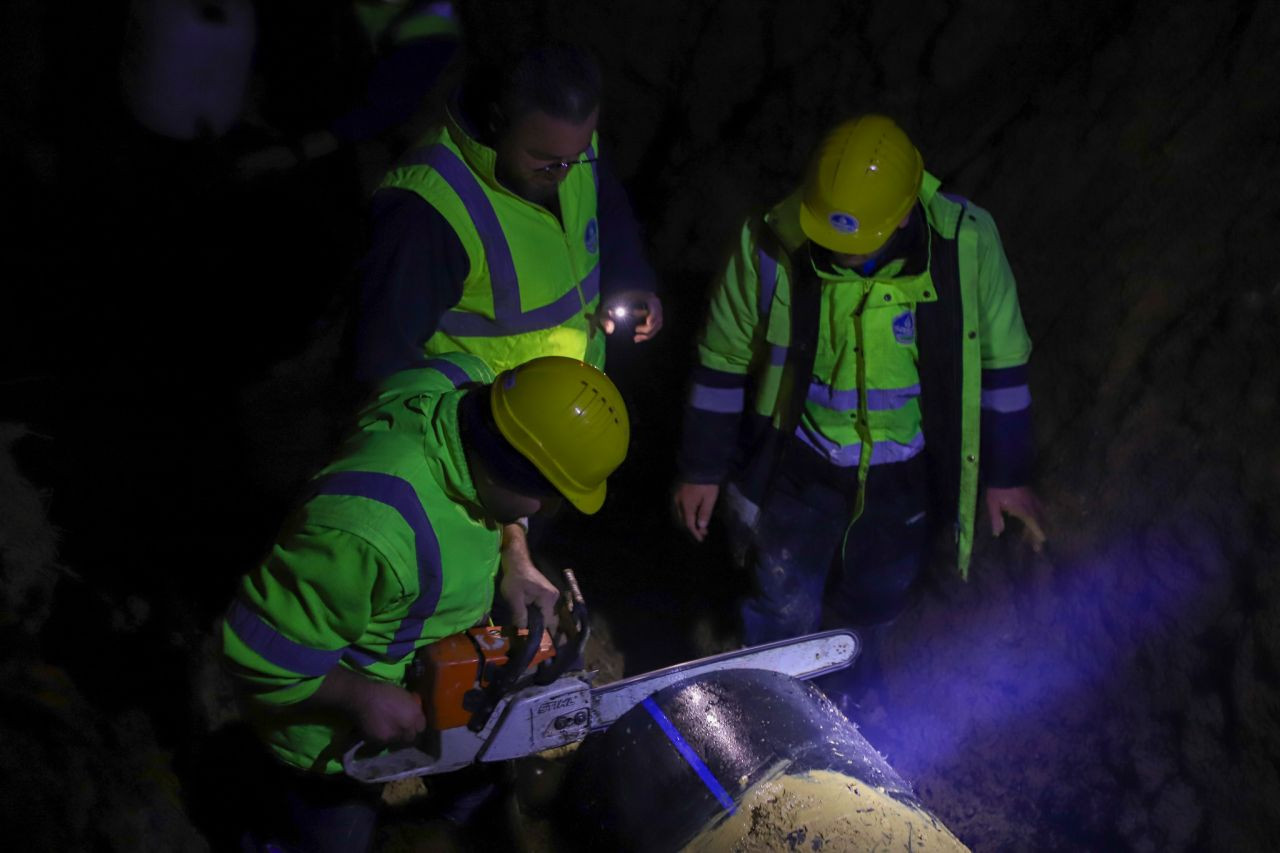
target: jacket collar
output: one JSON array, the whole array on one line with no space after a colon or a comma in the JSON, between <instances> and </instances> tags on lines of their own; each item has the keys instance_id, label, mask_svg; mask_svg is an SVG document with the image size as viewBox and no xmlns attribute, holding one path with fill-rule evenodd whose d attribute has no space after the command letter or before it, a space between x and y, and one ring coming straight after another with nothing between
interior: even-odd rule
<instances>
[{"instance_id":1,"label":"jacket collar","mask_svg":"<svg viewBox=\"0 0 1280 853\"><path fill-rule=\"evenodd\" d=\"M467 389L422 388L423 370L409 369L392 374L380 383L376 391L376 402L360 416L361 424L373 420L381 421L393 431L402 433L421 443L421 448L434 480L451 501L466 505L473 515L479 510L479 500L466 458L460 431L458 407Z\"/></svg>"},{"instance_id":2,"label":"jacket collar","mask_svg":"<svg viewBox=\"0 0 1280 853\"><path fill-rule=\"evenodd\" d=\"M461 92L457 91L447 101L444 124L446 132L471 171L493 189L503 192L510 192L498 182L496 175L496 151L490 146L480 141L480 136L474 123L462 106Z\"/></svg>"},{"instance_id":3,"label":"jacket collar","mask_svg":"<svg viewBox=\"0 0 1280 853\"><path fill-rule=\"evenodd\" d=\"M933 230L950 240L957 236L963 207L953 202L943 193L939 191L941 181L926 171L924 174L919 198L925 211L926 217Z\"/></svg>"},{"instance_id":4,"label":"jacket collar","mask_svg":"<svg viewBox=\"0 0 1280 853\"><path fill-rule=\"evenodd\" d=\"M479 510L480 505L478 495L466 457L459 415L459 404L465 395L465 390L445 394L436 411L431 431L442 438L439 447L441 485L451 500Z\"/></svg>"}]
</instances>

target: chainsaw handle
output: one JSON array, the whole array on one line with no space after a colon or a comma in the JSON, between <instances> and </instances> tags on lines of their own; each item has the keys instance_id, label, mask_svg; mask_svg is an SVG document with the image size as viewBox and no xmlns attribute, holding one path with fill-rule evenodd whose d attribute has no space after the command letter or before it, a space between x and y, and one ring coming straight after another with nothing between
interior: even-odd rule
<instances>
[{"instance_id":1,"label":"chainsaw handle","mask_svg":"<svg viewBox=\"0 0 1280 853\"><path fill-rule=\"evenodd\" d=\"M490 680L487 692L494 702L508 692L525 672L540 646L544 625L544 619L541 609L531 603L527 610L527 619L528 633L525 641L521 646L517 642L517 638L513 638L507 663L497 669Z\"/></svg>"},{"instance_id":2,"label":"chainsaw handle","mask_svg":"<svg viewBox=\"0 0 1280 853\"><path fill-rule=\"evenodd\" d=\"M515 684L528 668L541 645L545 622L541 608L531 603L527 608L527 624L528 634L518 656L512 654L509 658L507 664L500 669L494 681L502 681L502 687L496 695L499 697L504 694ZM512 651L514 653L515 642L513 638Z\"/></svg>"},{"instance_id":3,"label":"chainsaw handle","mask_svg":"<svg viewBox=\"0 0 1280 853\"><path fill-rule=\"evenodd\" d=\"M539 664L534 680L534 684L543 685L550 684L571 667L582 665L582 658L590 631L588 617L585 603L577 589L576 581L571 571L566 569L564 573L570 582L575 604L569 615L573 621L576 637L566 635L565 643L557 645L554 657Z\"/></svg>"},{"instance_id":4,"label":"chainsaw handle","mask_svg":"<svg viewBox=\"0 0 1280 853\"><path fill-rule=\"evenodd\" d=\"M544 630L544 619L541 609L531 603L527 610L528 635L517 653L516 637L512 639L510 653L506 664L496 669L487 686L477 700L475 707L466 706L473 714L467 728L473 731L480 731L503 696L512 690L531 663L539 648Z\"/></svg>"}]
</instances>

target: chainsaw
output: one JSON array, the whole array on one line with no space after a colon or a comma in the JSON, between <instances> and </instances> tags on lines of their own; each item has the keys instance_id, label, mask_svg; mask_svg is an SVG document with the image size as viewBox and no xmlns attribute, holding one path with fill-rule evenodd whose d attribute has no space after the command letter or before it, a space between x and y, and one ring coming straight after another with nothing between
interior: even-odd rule
<instances>
[{"instance_id":1,"label":"chainsaw","mask_svg":"<svg viewBox=\"0 0 1280 853\"><path fill-rule=\"evenodd\" d=\"M559 644L545 628L540 609L529 607L527 630L489 626L477 627L422 648L410 668L405 684L420 697L429 726L415 744L375 754L362 740L342 756L345 774L364 783L376 783L449 772L477 763L515 759L574 744L593 732L601 731L652 694L674 683L729 669L764 669L806 680L850 666L861 648L857 635L847 630L827 631L718 654L593 687L593 674L582 670L582 655L590 632L585 603L571 570L564 571L569 588L561 607L557 636L564 638Z\"/></svg>"}]
</instances>

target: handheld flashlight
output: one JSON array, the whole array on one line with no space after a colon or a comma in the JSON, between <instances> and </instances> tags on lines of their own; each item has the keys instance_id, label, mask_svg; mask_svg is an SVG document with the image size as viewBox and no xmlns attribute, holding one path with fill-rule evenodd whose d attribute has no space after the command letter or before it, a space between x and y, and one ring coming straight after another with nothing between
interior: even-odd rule
<instances>
[{"instance_id":1,"label":"handheld flashlight","mask_svg":"<svg viewBox=\"0 0 1280 853\"><path fill-rule=\"evenodd\" d=\"M649 313L647 306L643 303L633 303L629 305L616 306L608 309L609 316L616 322L629 322L633 323L643 320L648 317Z\"/></svg>"}]
</instances>

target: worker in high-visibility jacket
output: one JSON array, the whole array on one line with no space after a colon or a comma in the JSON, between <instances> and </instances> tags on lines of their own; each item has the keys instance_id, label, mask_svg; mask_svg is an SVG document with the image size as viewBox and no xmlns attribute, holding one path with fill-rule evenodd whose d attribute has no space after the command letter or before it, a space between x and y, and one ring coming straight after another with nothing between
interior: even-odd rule
<instances>
[{"instance_id":1,"label":"worker in high-visibility jacket","mask_svg":"<svg viewBox=\"0 0 1280 853\"><path fill-rule=\"evenodd\" d=\"M502 69L476 68L449 102L446 119L418 148L390 171L373 200L370 250L365 261L355 343L357 376L366 382L449 350L476 353L498 371L540 355L563 355L603 366L606 334L613 332L620 318L634 342L650 340L662 327L662 307L625 192L601 160L597 132L601 78L594 60L584 50L560 43L531 49Z\"/></svg>"},{"instance_id":2,"label":"worker in high-visibility jacket","mask_svg":"<svg viewBox=\"0 0 1280 853\"><path fill-rule=\"evenodd\" d=\"M341 771L341 753L358 738L379 743L411 742L427 725L419 699L404 688L405 669L419 648L474 625L490 611L496 577L516 624L523 626L528 605L537 605L551 625L559 593L533 566L519 521L567 501L585 513L596 513L605 498L606 479L623 460L629 441L629 417L615 386L601 371L564 356L535 359L495 377L479 358L455 352L384 380L335 460L316 476L305 500L260 566L245 577L222 625L224 656L245 696L247 718L278 760L292 770L290 813L309 815L293 827L301 835L327 825L333 793L355 785L343 777L319 786L314 777ZM361 826L372 833L373 809L368 808Z\"/></svg>"},{"instance_id":3,"label":"worker in high-visibility jacket","mask_svg":"<svg viewBox=\"0 0 1280 853\"><path fill-rule=\"evenodd\" d=\"M363 81L359 95L355 94L319 126L302 132L284 127L277 132L281 138L238 157L233 171L243 181L293 171L360 146L359 157L365 164L396 157L420 136L436 103L433 94L458 54L462 41L461 20L453 3L446 0L353 0L349 24L360 29L368 50L368 69L360 69ZM278 17L278 12L267 16L280 30L279 37L297 38L298 19ZM382 169L370 169L368 179L361 168L361 179L376 181ZM331 42L346 43L338 34L332 34ZM364 186L362 196L374 187Z\"/></svg>"},{"instance_id":4,"label":"worker in high-visibility jacket","mask_svg":"<svg viewBox=\"0 0 1280 853\"><path fill-rule=\"evenodd\" d=\"M744 642L752 644L815 630L821 625L870 626L888 623L901 609L930 551L934 526L953 531L961 574L968 570L980 480L994 533L1003 531L1005 513L1021 519L1036 548L1044 539L1036 498L1028 486L1033 454L1027 369L1031 346L1021 315L1013 276L990 214L970 201L941 192L913 143L891 119L869 114L840 124L823 139L797 192L742 228L740 241L713 293L687 407L675 503L680 522L701 542L716 504L722 503L734 553L753 570L755 591L742 607Z\"/></svg>"}]
</instances>

